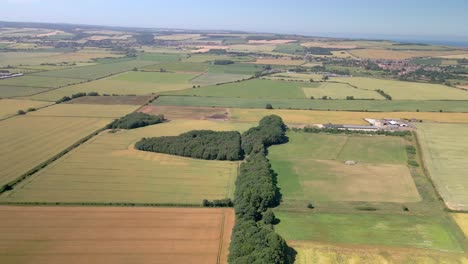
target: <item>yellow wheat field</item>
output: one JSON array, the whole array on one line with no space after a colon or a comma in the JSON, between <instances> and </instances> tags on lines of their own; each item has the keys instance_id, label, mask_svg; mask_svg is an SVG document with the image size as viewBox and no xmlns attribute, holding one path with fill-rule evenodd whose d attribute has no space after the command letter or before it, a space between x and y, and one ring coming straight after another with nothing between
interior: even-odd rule
<instances>
[{"instance_id":1,"label":"yellow wheat field","mask_svg":"<svg viewBox=\"0 0 468 264\"><path fill-rule=\"evenodd\" d=\"M177 120L165 123L132 130L124 130L114 133L105 131L48 166L23 182L12 191L2 196L0 200L12 202L32 202L36 201L51 202L70 202L77 203L81 202L118 203L201 204L203 199L223 199L228 197L232 198L234 184L238 168L238 162L201 160L143 151L134 150L134 144L144 137L170 136L196 129L227 130L245 130L252 125L245 123L239 124L228 122Z\"/></svg>"}]
</instances>

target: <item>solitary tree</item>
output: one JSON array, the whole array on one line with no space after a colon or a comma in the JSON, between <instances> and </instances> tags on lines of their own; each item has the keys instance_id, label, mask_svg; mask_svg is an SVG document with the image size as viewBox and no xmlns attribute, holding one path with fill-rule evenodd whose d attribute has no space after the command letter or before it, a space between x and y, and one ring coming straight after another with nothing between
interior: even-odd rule
<instances>
[{"instance_id":1,"label":"solitary tree","mask_svg":"<svg viewBox=\"0 0 468 264\"><path fill-rule=\"evenodd\" d=\"M273 109L273 106L269 103L267 104L266 104L265 108L268 109Z\"/></svg>"}]
</instances>

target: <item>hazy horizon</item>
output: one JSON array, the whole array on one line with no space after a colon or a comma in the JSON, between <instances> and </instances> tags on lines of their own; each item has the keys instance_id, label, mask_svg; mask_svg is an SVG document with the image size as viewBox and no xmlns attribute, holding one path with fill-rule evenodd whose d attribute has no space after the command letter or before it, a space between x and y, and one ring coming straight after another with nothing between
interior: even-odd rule
<instances>
[{"instance_id":1,"label":"hazy horizon","mask_svg":"<svg viewBox=\"0 0 468 264\"><path fill-rule=\"evenodd\" d=\"M194 3L189 1L179 0L168 2L143 0L137 1L120 0L109 3L86 0L78 2L69 2L54 0L1 0L0 18L5 21L26 22L61 23L150 28L163 28L197 30L236 30L240 31L306 35L311 36L425 41L462 42L468 42L468 30L464 27L468 22L468 17L465 13L468 8L468 2L455 0L441 2L433 0L425 1L416 0L410 2L398 0L389 3L378 3L374 1L360 0L351 2L335 0L324 3L320 1L292 1L287 4L276 1L262 1L249 2L244 0L238 1L219 2L211 0Z\"/></svg>"}]
</instances>

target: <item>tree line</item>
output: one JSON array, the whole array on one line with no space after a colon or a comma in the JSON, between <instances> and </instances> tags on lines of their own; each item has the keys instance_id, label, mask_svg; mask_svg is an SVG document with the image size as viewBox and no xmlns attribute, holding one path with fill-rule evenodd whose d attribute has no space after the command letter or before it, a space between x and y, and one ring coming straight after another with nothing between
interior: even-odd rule
<instances>
[{"instance_id":1,"label":"tree line","mask_svg":"<svg viewBox=\"0 0 468 264\"><path fill-rule=\"evenodd\" d=\"M288 247L284 239L275 232L273 227L274 215L270 208L279 204L280 196L276 183L275 176L266 157L266 148L271 145L283 143L287 141L285 134L286 127L281 118L277 116L272 115L263 118L257 127L252 128L242 134L242 147L249 158L240 166L240 173L236 181L234 205L236 216L236 220L231 239L229 258L229 264L248 263L290 263L288 252Z\"/></svg>"},{"instance_id":2,"label":"tree line","mask_svg":"<svg viewBox=\"0 0 468 264\"><path fill-rule=\"evenodd\" d=\"M172 136L148 138L144 138L136 143L135 147L140 150L176 155L207 160L231 160L231 161L243 159L243 152L241 148L241 136L239 132L235 131L223 132L219 132L208 130L195 130L176 136Z\"/></svg>"},{"instance_id":3,"label":"tree line","mask_svg":"<svg viewBox=\"0 0 468 264\"><path fill-rule=\"evenodd\" d=\"M151 125L161 123L165 120L163 115L151 115L144 113L139 112L135 112L127 115L119 119L114 120L114 121L107 126L107 129L131 129L148 126Z\"/></svg>"}]
</instances>

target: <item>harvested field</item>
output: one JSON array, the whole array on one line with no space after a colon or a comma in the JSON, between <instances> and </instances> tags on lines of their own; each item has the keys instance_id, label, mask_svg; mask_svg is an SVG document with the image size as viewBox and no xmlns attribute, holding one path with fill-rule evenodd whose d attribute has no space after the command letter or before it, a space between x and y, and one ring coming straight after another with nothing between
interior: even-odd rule
<instances>
[{"instance_id":1,"label":"harvested field","mask_svg":"<svg viewBox=\"0 0 468 264\"><path fill-rule=\"evenodd\" d=\"M230 119L230 114L228 109L224 108L198 107L183 107L161 106L155 106L149 105L142 108L139 112L156 115L163 114L166 119L171 120L180 120L178 119L187 120L204 120L208 119L221 120L225 120Z\"/></svg>"},{"instance_id":2,"label":"harvested field","mask_svg":"<svg viewBox=\"0 0 468 264\"><path fill-rule=\"evenodd\" d=\"M263 117L270 114L273 114L281 116L285 123L297 125L326 124L330 123L339 124L346 124L365 125L369 124L363 119L368 118L381 119L385 118L402 119L412 119L423 120L423 122L454 123L468 123L468 113L441 113L437 112L433 113L423 112L355 112L333 111L298 110L270 109L255 109L231 108L230 111L232 120L243 122L247 122L256 123Z\"/></svg>"},{"instance_id":3,"label":"harvested field","mask_svg":"<svg viewBox=\"0 0 468 264\"><path fill-rule=\"evenodd\" d=\"M393 100L468 100L468 91L466 91L439 84L435 84L400 81L358 77L350 77L348 78L331 78L331 80L350 84L360 89L373 91L372 90L381 89L391 96Z\"/></svg>"},{"instance_id":4,"label":"harvested field","mask_svg":"<svg viewBox=\"0 0 468 264\"><path fill-rule=\"evenodd\" d=\"M201 73L205 72L208 68L208 64L204 63L184 62L166 62L168 63L163 63L150 66L143 68L144 71L148 71L159 72L163 69L166 71L180 73Z\"/></svg>"},{"instance_id":5,"label":"harvested field","mask_svg":"<svg viewBox=\"0 0 468 264\"><path fill-rule=\"evenodd\" d=\"M227 257L231 233L234 223L234 213L232 209L157 208L119 208L87 207L0 207L0 218L2 234L0 245L0 262L5 263L43 264L82 263L191 263L209 264L227 263Z\"/></svg>"},{"instance_id":6,"label":"harvested field","mask_svg":"<svg viewBox=\"0 0 468 264\"><path fill-rule=\"evenodd\" d=\"M405 144L401 138L393 137L380 137L333 135L302 133L288 133L289 143L270 147L268 157L272 164L272 168L278 175L278 183L285 201L335 201L397 202L418 202L420 198L410 172L405 164L407 158L404 148ZM356 165L350 166L343 163L348 160L357 161Z\"/></svg>"},{"instance_id":7,"label":"harvested field","mask_svg":"<svg viewBox=\"0 0 468 264\"><path fill-rule=\"evenodd\" d=\"M154 96L86 96L84 97L80 97L67 102L67 104L88 104L109 105L142 105L149 101Z\"/></svg>"},{"instance_id":8,"label":"harvested field","mask_svg":"<svg viewBox=\"0 0 468 264\"><path fill-rule=\"evenodd\" d=\"M464 263L468 261L466 255L458 253L451 253L411 248L385 247L381 246L375 247L359 245L340 245L301 241L288 241L288 245L294 248L297 252L295 264L313 264L317 263L338 264L348 263L371 264L379 263L390 264L405 264L409 263L416 264L439 263Z\"/></svg>"},{"instance_id":9,"label":"harvested field","mask_svg":"<svg viewBox=\"0 0 468 264\"><path fill-rule=\"evenodd\" d=\"M15 115L16 115L18 110L21 110L26 111L31 108L40 108L52 104L48 102L36 101L28 100L6 99L0 99L0 119L1 119Z\"/></svg>"},{"instance_id":10,"label":"harvested field","mask_svg":"<svg viewBox=\"0 0 468 264\"><path fill-rule=\"evenodd\" d=\"M0 67L5 67L9 65L13 66L17 66L21 64L24 65L38 65L47 62L47 58L55 55L59 55L62 53L52 52L0 52Z\"/></svg>"},{"instance_id":11,"label":"harvested field","mask_svg":"<svg viewBox=\"0 0 468 264\"><path fill-rule=\"evenodd\" d=\"M172 136L195 129L207 129L228 131L235 130L245 130L252 125L210 121L187 121L177 120L165 123L132 130L125 130L114 133L105 131L72 151L21 183L11 191L0 196L0 200L4 202L22 202L31 203L38 202L74 204L88 203L115 204L129 203L146 204L176 204L201 205L203 199L217 199L232 198L235 180L237 176L238 162L201 160L150 152L134 150L134 144L143 137Z\"/></svg>"},{"instance_id":12,"label":"harvested field","mask_svg":"<svg viewBox=\"0 0 468 264\"><path fill-rule=\"evenodd\" d=\"M417 125L417 132L422 151L425 164L431 178L440 194L449 208L453 210L468 210L468 180L466 176L468 169L468 140L468 124L440 124L424 123Z\"/></svg>"}]
</instances>

